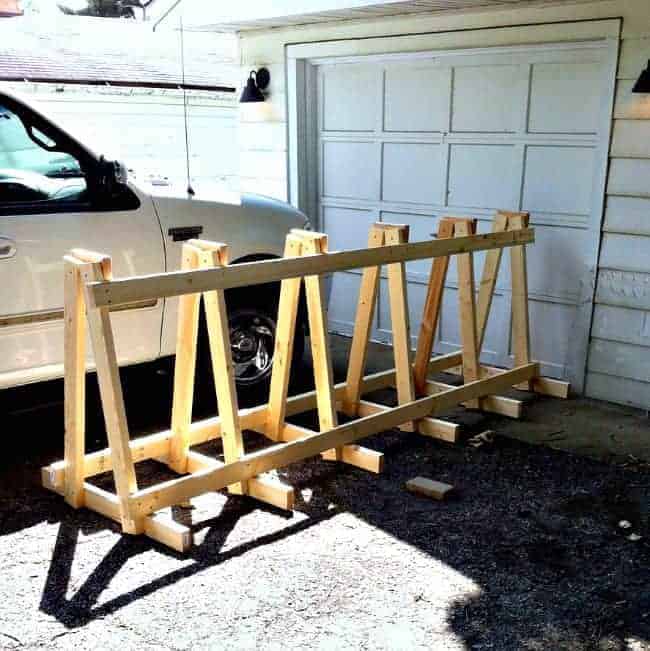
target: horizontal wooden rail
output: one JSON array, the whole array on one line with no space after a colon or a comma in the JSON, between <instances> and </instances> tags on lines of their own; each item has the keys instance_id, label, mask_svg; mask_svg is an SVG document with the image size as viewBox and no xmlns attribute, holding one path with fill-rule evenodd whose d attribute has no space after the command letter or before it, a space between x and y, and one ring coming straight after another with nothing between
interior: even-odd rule
<instances>
[{"instance_id":1,"label":"horizontal wooden rail","mask_svg":"<svg viewBox=\"0 0 650 651\"><path fill-rule=\"evenodd\" d=\"M182 271L91 283L87 286L93 297L96 307L113 307L122 304L214 290L219 290L272 282L299 277L401 262L523 245L534 242L534 229L521 229L514 231L493 233L396 245L383 246L369 249L350 250L292 258L282 258L193 271Z\"/></svg>"},{"instance_id":2,"label":"horizontal wooden rail","mask_svg":"<svg viewBox=\"0 0 650 651\"><path fill-rule=\"evenodd\" d=\"M397 427L405 422L420 419L468 400L493 394L505 388L530 379L539 375L539 363L530 363L491 377L474 381L397 407L387 412L373 414L334 428L321 434L317 434L245 455L239 460L219 468L211 469L134 492L129 499L130 507L140 516L148 515L158 510L184 501L203 493L222 489L231 484L253 478L264 472L285 466L318 454L350 443L375 433Z\"/></svg>"}]
</instances>

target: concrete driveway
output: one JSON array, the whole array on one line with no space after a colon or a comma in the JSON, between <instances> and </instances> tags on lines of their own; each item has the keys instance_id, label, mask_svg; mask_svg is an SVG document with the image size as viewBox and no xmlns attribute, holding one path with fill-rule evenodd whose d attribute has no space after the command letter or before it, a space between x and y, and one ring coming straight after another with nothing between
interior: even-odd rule
<instances>
[{"instance_id":1,"label":"concrete driveway","mask_svg":"<svg viewBox=\"0 0 650 651\"><path fill-rule=\"evenodd\" d=\"M609 649L650 648L650 550L648 546L650 475L646 463L650 430L645 414L593 402L535 399L522 422L463 413L469 435L490 427L498 433L494 443L474 448L463 442L454 446L392 430L370 438L365 444L386 453L386 471L379 476L313 459L280 472L297 489L296 511L290 515L247 499L212 493L196 500L194 510L178 509L177 516L195 523L197 546L185 557L144 539L120 536L115 525L87 511L74 512L57 496L39 488L39 467L62 456L61 383L44 387L1 394L5 442L0 468L0 600L0 648L205 649L345 648L396 649ZM172 381L164 368L148 366L126 372L126 393L133 432L142 433L164 426L170 410L166 396ZM403 482L420 474L455 485L457 496L442 504L405 492ZM99 416L91 401L89 443L103 445ZM166 476L153 461L138 468L142 483ZM375 371L391 363L385 349L375 348L369 365ZM342 374L346 340L336 338L335 368ZM590 459L552 447L589 453ZM251 434L250 447L262 442Z\"/></svg>"}]
</instances>

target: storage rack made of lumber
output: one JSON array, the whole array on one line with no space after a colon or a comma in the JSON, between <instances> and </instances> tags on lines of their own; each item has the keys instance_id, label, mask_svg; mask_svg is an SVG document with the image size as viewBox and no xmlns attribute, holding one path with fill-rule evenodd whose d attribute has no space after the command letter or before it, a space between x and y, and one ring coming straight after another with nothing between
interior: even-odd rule
<instances>
[{"instance_id":1,"label":"storage rack made of lumber","mask_svg":"<svg viewBox=\"0 0 650 651\"><path fill-rule=\"evenodd\" d=\"M288 510L293 507L293 488L265 473L315 455L380 473L384 455L355 444L359 439L395 427L452 442L457 439L458 425L435 415L459 404L516 418L521 415L522 402L497 394L514 386L558 397L567 397L569 384L539 376L539 364L530 360L525 247L535 239L526 214L498 212L491 233L476 235L476 221L468 218L441 218L437 239L408 244L408 226L377 223L370 230L368 248L353 251L327 252L327 235L294 229L287 237L284 258L228 266L228 246L196 239L184 244L181 271L113 280L110 256L77 249L65 258L65 459L43 469L43 485L61 494L73 508L87 507L120 523L124 533L145 534L181 552L192 546L192 529L173 520L167 508L207 492L228 488L230 493L243 494ZM171 429L130 441L109 311L127 303L180 296ZM268 403L247 410L238 408L224 292L230 288L281 281L273 370ZM323 281L324 274L355 268L363 271L346 381L334 385ZM479 358L502 254L506 247L511 253L513 369L505 370L481 366ZM365 376L366 360L382 265L386 266L396 368ZM191 419L201 297L204 304L219 412L218 416L192 423ZM449 259L456 255L462 351L431 358ZM306 293L316 390L288 397L290 366L302 282ZM85 426L86 324L90 334L109 444L107 449L85 454ZM433 262L415 360L412 365L405 263L432 258ZM159 459L182 476L145 488L138 488L134 464L147 459ZM243 429L262 433L275 444L253 453L245 453ZM387 387L395 387L399 405L390 407L363 399L365 394ZM286 422L289 416L317 409L320 432ZM197 452L191 447L221 437L224 461ZM429 374L451 370L463 374L463 385L455 386L433 381ZM99 488L86 479L108 471L114 472L115 494ZM475 290L473 253L487 251L478 295ZM339 412L354 420L339 425Z\"/></svg>"}]
</instances>

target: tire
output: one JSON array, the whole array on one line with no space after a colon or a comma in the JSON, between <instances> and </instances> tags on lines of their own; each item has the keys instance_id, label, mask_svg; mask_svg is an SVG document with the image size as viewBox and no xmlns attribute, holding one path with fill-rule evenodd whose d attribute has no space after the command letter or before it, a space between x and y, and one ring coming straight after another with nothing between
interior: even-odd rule
<instances>
[{"instance_id":1,"label":"tire","mask_svg":"<svg viewBox=\"0 0 650 651\"><path fill-rule=\"evenodd\" d=\"M279 296L279 286L274 285L261 285L251 289L226 291L226 297L231 343L231 350L236 381L238 399L240 406L249 406L267 401L269 391L275 341ZM200 330L198 380L205 387L213 382L207 331L203 322ZM304 316L299 312L296 328L292 361L292 378L296 375L302 365L305 343ZM208 377L210 382L206 383Z\"/></svg>"}]
</instances>

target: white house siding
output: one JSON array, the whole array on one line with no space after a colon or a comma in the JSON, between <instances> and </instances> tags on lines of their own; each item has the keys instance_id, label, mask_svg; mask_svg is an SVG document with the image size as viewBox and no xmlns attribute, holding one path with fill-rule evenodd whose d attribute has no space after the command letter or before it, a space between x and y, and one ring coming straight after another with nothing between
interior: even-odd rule
<instances>
[{"instance_id":1,"label":"white house siding","mask_svg":"<svg viewBox=\"0 0 650 651\"><path fill-rule=\"evenodd\" d=\"M187 185L183 98L181 92L172 90L127 88L99 88L91 86L40 84L2 84L3 87L18 91L36 103L43 112L70 129L82 142L89 144L95 152L124 161L137 181L162 183L182 187ZM218 189L238 191L238 116L235 96L205 92L188 92L188 129L190 149L190 167L192 182L197 189Z\"/></svg>"},{"instance_id":2,"label":"white house siding","mask_svg":"<svg viewBox=\"0 0 650 651\"><path fill-rule=\"evenodd\" d=\"M287 197L287 146L286 137L285 48L287 44L473 29L496 28L511 25L538 25L539 43L579 39L586 23L576 23L572 36L566 32L566 22L613 18L622 18L621 49L618 70L606 205L585 390L588 396L648 408L650 401L650 98L631 94L631 87L650 57L650 3L646 0L608 0L600 2L554 5L460 14L424 14L373 20L344 22L241 33L242 78L248 70L264 65L271 68L272 80L269 99L260 110L253 107L242 118L241 156L244 187L263 188L268 193L283 199ZM486 30L484 46L518 44L517 29L505 36Z\"/></svg>"}]
</instances>

